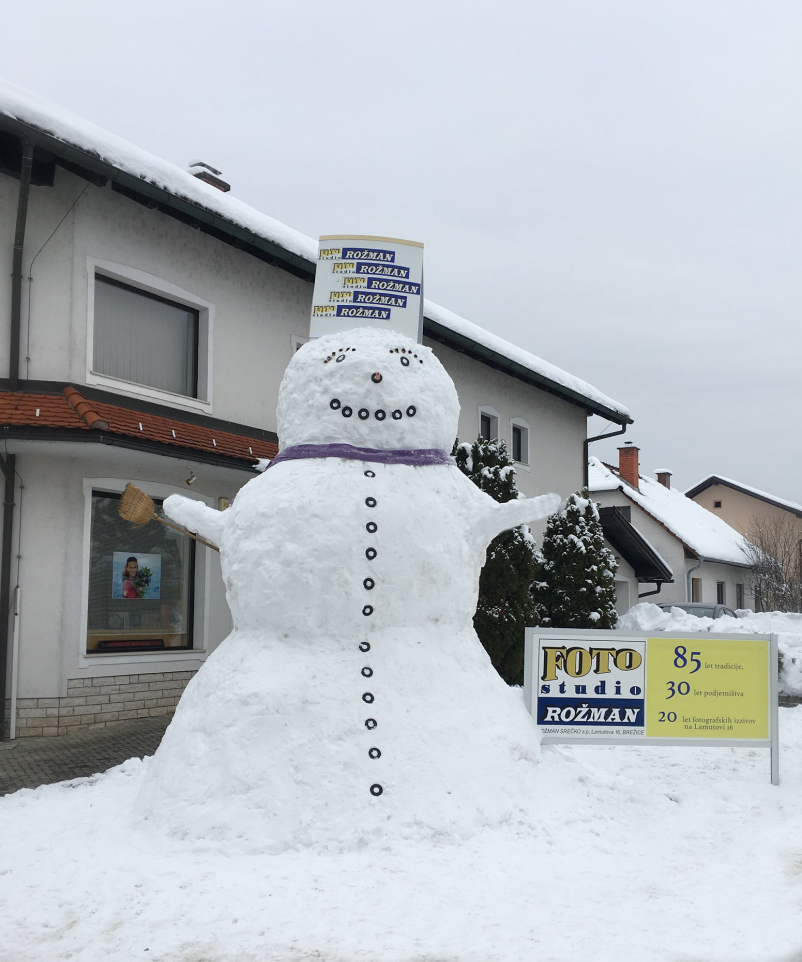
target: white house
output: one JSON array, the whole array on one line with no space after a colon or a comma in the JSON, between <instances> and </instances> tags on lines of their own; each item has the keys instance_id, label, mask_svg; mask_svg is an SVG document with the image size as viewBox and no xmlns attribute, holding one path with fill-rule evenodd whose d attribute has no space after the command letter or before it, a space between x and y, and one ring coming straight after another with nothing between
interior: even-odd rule
<instances>
[{"instance_id":1,"label":"white house","mask_svg":"<svg viewBox=\"0 0 802 962\"><path fill-rule=\"evenodd\" d=\"M589 459L589 487L593 497L601 506L601 518L607 540L622 562L617 578L618 610L623 612L647 595L656 603L705 602L739 608L751 607L753 603L748 587L748 564L742 535L719 518L670 486L670 471L658 471L656 479L643 477L639 471L639 449L630 443L619 448L619 466L606 464L593 457Z\"/></svg>"},{"instance_id":2,"label":"white house","mask_svg":"<svg viewBox=\"0 0 802 962\"><path fill-rule=\"evenodd\" d=\"M0 577L0 690L5 690L13 734L54 734L172 710L187 680L230 629L217 554L156 523L134 530L116 514L122 489L132 480L157 501L178 490L221 508L253 474L255 459L276 454L275 412L279 380L292 353L308 336L317 243L230 196L224 181L210 168L180 169L15 86L0 87L0 245L13 269L0 275L0 466L5 478ZM444 309L426 301L424 335L456 382L462 404L460 436L471 440L482 430L507 440L519 462L519 487L529 496L552 490L566 494L581 486L588 415L599 414L624 427L632 421L626 409L591 386ZM126 593L132 580L138 585L136 601Z\"/></svg>"}]
</instances>

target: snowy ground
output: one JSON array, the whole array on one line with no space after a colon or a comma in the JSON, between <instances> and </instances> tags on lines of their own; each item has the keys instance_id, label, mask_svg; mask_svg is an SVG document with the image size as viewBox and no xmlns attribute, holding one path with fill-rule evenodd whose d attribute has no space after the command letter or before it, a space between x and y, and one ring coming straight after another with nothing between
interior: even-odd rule
<instances>
[{"instance_id":1,"label":"snowy ground","mask_svg":"<svg viewBox=\"0 0 802 962\"><path fill-rule=\"evenodd\" d=\"M5 962L88 960L171 962L252 962L318 960L333 962L489 962L493 960L644 960L776 962L802 958L802 765L802 707L781 710L781 786L770 786L768 750L696 748L546 747L542 758L542 824L536 835L523 836L512 829L486 833L466 842L424 846L400 844L324 857L305 852L230 857L198 845L144 835L131 824L130 809L147 761L132 760L102 776L19 792L0 801L0 958Z\"/></svg>"}]
</instances>

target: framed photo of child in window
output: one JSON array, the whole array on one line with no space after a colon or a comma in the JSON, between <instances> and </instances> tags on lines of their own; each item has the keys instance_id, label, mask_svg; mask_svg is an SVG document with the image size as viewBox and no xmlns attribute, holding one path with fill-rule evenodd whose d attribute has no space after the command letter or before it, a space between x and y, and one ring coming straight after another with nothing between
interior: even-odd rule
<instances>
[{"instance_id":1,"label":"framed photo of child in window","mask_svg":"<svg viewBox=\"0 0 802 962\"><path fill-rule=\"evenodd\" d=\"M112 598L124 600L159 600L161 584L161 555L131 551L113 551Z\"/></svg>"}]
</instances>

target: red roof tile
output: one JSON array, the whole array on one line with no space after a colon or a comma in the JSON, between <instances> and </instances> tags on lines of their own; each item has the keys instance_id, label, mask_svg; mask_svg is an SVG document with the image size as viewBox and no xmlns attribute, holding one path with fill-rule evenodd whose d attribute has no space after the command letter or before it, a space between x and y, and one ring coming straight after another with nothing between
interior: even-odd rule
<instances>
[{"instance_id":1,"label":"red roof tile","mask_svg":"<svg viewBox=\"0 0 802 962\"><path fill-rule=\"evenodd\" d=\"M0 392L0 424L19 426L53 427L86 430L93 429L144 440L160 442L169 446L229 456L253 463L259 458L273 458L277 453L277 445L250 437L165 417L135 411L118 405L86 401L75 387L68 386L61 395Z\"/></svg>"}]
</instances>

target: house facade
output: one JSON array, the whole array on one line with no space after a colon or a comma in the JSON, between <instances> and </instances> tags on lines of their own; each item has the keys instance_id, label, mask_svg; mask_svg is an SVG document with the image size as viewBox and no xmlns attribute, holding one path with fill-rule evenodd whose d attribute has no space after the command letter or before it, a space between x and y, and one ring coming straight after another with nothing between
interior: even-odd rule
<instances>
[{"instance_id":1,"label":"house facade","mask_svg":"<svg viewBox=\"0 0 802 962\"><path fill-rule=\"evenodd\" d=\"M275 413L280 378L292 354L308 339L317 243L264 215L207 182L12 86L0 86L0 245L14 268L0 276L0 459L5 487L0 574L0 685L5 687L7 735L53 735L172 711L185 684L231 628L218 554L155 521L135 529L119 518L120 495L130 480L159 505L170 493L183 493L222 510L255 472L255 462L278 452ZM632 420L624 407L583 382L427 301L423 337L453 377L461 398L460 437L471 440L484 429L516 448L519 488L530 497L551 490L566 494L581 486L588 415L599 414L624 426Z\"/></svg>"},{"instance_id":2,"label":"house facade","mask_svg":"<svg viewBox=\"0 0 802 962\"><path fill-rule=\"evenodd\" d=\"M780 524L791 526L802 539L802 506L798 503L775 496L734 480L715 475L710 475L685 492L686 496L724 520L728 524L747 538L755 526Z\"/></svg>"},{"instance_id":3,"label":"house facade","mask_svg":"<svg viewBox=\"0 0 802 962\"><path fill-rule=\"evenodd\" d=\"M617 574L618 608L620 613L641 600L648 600L658 604L694 602L726 605L733 608L755 607L749 584L750 566L744 548L743 537L720 518L712 515L681 492L671 488L669 471L656 472L657 478L646 478L639 472L639 449L630 443L619 448L619 463L615 467L591 457L589 467L589 486L593 497L601 506L600 512L606 537L617 557L626 561Z\"/></svg>"}]
</instances>

